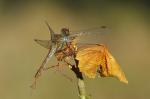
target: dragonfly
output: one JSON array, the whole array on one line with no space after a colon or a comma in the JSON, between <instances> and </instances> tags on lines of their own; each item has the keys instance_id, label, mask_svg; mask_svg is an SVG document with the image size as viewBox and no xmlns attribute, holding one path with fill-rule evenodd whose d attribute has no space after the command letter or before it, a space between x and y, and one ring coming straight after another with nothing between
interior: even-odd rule
<instances>
[{"instance_id":1,"label":"dragonfly","mask_svg":"<svg viewBox=\"0 0 150 99\"><path fill-rule=\"evenodd\" d=\"M50 35L50 39L48 40L43 40L35 39L35 43L36 42L40 45L48 49L49 49L49 51L47 55L41 65L37 71L35 75L35 78L39 77L46 64L51 58L54 54L70 46L68 45L71 43L77 38L85 34L90 34L98 32L100 33L104 31L107 27L105 26L98 27L84 30L80 31L78 31L70 32L69 29L65 28L63 28L61 29L61 33L59 34L55 33L48 23L49 22L45 22L49 30Z\"/></svg>"}]
</instances>

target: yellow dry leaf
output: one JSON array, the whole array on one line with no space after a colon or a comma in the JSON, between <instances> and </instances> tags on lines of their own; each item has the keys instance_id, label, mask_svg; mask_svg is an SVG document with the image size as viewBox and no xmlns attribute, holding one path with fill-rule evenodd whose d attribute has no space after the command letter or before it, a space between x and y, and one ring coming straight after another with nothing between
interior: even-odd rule
<instances>
[{"instance_id":1,"label":"yellow dry leaf","mask_svg":"<svg viewBox=\"0 0 150 99\"><path fill-rule=\"evenodd\" d=\"M98 74L99 73L101 77L115 77L121 81L121 82L128 83L127 79L126 79L125 75L121 69L119 65L116 61L114 57L110 54L108 50L104 45L92 44L91 45L87 45L79 47L77 51L76 58L79 62L78 66L81 72L85 74L87 77L91 78L95 78L98 70Z\"/></svg>"}]
</instances>

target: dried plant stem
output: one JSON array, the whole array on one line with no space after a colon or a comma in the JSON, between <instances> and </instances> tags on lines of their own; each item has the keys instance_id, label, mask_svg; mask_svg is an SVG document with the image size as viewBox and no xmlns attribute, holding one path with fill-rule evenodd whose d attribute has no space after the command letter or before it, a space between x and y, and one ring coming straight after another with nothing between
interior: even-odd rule
<instances>
[{"instance_id":1,"label":"dried plant stem","mask_svg":"<svg viewBox=\"0 0 150 99\"><path fill-rule=\"evenodd\" d=\"M78 78L78 87L79 95L80 99L89 99L87 95L86 96L86 91L84 81L83 79Z\"/></svg>"},{"instance_id":2,"label":"dried plant stem","mask_svg":"<svg viewBox=\"0 0 150 99\"><path fill-rule=\"evenodd\" d=\"M75 74L78 80L77 85L78 85L79 97L81 99L90 99L90 98L86 93L85 85L84 80L82 74L79 70L79 68L74 65L73 65L71 69Z\"/></svg>"}]
</instances>

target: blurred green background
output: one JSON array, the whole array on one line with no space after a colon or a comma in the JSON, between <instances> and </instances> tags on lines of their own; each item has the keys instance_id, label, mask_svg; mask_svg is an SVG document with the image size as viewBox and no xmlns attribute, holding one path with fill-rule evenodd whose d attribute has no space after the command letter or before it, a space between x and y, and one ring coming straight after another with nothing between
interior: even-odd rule
<instances>
[{"instance_id":1,"label":"blurred green background","mask_svg":"<svg viewBox=\"0 0 150 99\"><path fill-rule=\"evenodd\" d=\"M90 79L86 78L85 80L87 91L92 97L92 99L150 99L150 57L149 59L150 53L150 2L141 1L135 0L98 0L0 0L0 79L0 98L3 99L78 99L78 95L76 83L76 79L74 75L67 67L63 67L61 70L67 75L73 78L73 82L71 82L53 69L46 72L43 75L40 79L37 84L37 88L33 91L29 86L32 84L33 76L43 59L47 55L48 50L40 46L33 41L34 38L45 39L49 39L49 33L47 27L44 22L46 19L54 30L54 31L59 32L61 28L66 27L70 28L70 30L80 30L98 26L105 25L109 28L110 32L96 35L88 36L81 37L81 41L91 43L99 43L106 44L111 52L120 64L130 84L126 85L113 78L104 78ZM56 64L54 57L47 65Z\"/></svg>"}]
</instances>

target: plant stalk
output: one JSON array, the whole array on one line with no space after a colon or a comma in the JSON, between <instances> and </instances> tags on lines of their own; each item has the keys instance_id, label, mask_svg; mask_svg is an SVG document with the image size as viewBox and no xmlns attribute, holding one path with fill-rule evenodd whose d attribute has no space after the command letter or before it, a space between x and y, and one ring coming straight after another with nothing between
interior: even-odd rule
<instances>
[{"instance_id":1,"label":"plant stalk","mask_svg":"<svg viewBox=\"0 0 150 99\"><path fill-rule=\"evenodd\" d=\"M86 92L84 80L82 74L79 70L79 68L74 65L73 65L71 69L75 74L78 80L77 83L78 87L79 97L81 99L90 99L90 98L87 94Z\"/></svg>"},{"instance_id":2,"label":"plant stalk","mask_svg":"<svg viewBox=\"0 0 150 99\"><path fill-rule=\"evenodd\" d=\"M79 79L78 77L78 87L79 95L80 99L89 99L87 95L86 96L86 91L84 81L83 79Z\"/></svg>"}]
</instances>

